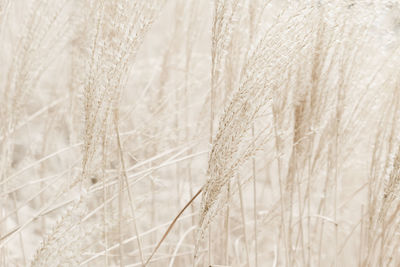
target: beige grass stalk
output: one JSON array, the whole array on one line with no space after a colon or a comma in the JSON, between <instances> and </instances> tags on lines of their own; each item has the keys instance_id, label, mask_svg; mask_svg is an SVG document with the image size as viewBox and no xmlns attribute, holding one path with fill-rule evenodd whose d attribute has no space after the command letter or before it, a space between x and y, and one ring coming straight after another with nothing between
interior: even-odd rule
<instances>
[{"instance_id":1,"label":"beige grass stalk","mask_svg":"<svg viewBox=\"0 0 400 267\"><path fill-rule=\"evenodd\" d=\"M218 101L224 93L223 89L224 73L224 66L226 58L226 52L228 49L229 44L232 37L234 22L237 18L239 9L240 0L214 0L214 12L212 28L211 66L211 82L210 105L210 112L211 116L210 121L210 137L211 135L210 143L212 143L212 137L214 133L214 120L216 112L216 108L220 102Z\"/></svg>"},{"instance_id":2,"label":"beige grass stalk","mask_svg":"<svg viewBox=\"0 0 400 267\"><path fill-rule=\"evenodd\" d=\"M287 37L286 35L288 30L281 32L280 24L275 25L277 26L272 27L260 41L244 66L242 79L238 88L220 121L218 131L210 154L208 174L210 177L205 185L202 203L202 211L200 221L203 230L207 226L210 220L224 204L226 198L221 194L222 188L226 187L227 182L234 176L237 170L253 153L255 148L258 149L268 135L264 128L254 139L255 143L244 141L251 128L252 123L262 111L260 111L262 108L268 106L268 99L270 90L275 86L280 68L286 67L290 63L279 55L291 55L295 50L290 47L283 42L283 36ZM269 77L261 81L260 77ZM287 23L292 23L289 16ZM279 54L277 48L281 49ZM270 40L274 37L274 41Z\"/></svg>"},{"instance_id":3,"label":"beige grass stalk","mask_svg":"<svg viewBox=\"0 0 400 267\"><path fill-rule=\"evenodd\" d=\"M119 156L122 168L122 176L125 181L121 183L121 187L125 183L128 189L129 204L131 208L131 212L134 219L134 227L141 261L144 265L144 260L141 242L138 231L134 205L132 196L127 179L124 160L118 128L118 109L115 108L116 102L124 84L124 75L126 75L128 70L128 60L136 53L146 31L154 18L154 7L156 7L156 1L149 9L145 4L137 2L131 4L122 2L109 3L105 5L106 11L105 15L102 20L110 19L102 24L103 32L101 32L105 38L109 38L108 33L113 39L113 35L122 39L110 40L104 39L105 45L107 45L107 41L118 46L110 46L109 54L100 47L100 52L106 62L111 59L111 67L110 71L105 69L103 74L107 78L105 86L112 90L107 93L110 98L105 98L104 111L102 111L101 106L96 107L100 112L105 112L104 115L98 114L103 118L102 128L107 127L106 122L113 105L115 117L114 121L119 149ZM93 156L94 151L90 152L91 142L89 138L87 145L88 157L84 157L83 168L85 172L86 163L85 159ZM89 118L92 108L86 108L86 118ZM91 132L89 136L93 135L95 130L88 124L89 128L85 128ZM122 208L123 202L120 201L120 223L122 220ZM122 27L120 32L114 32L117 28L119 22ZM146 16L141 22L142 24L137 24L142 16ZM92 101L91 96L89 93L87 100ZM104 133L102 139L106 140L106 133ZM121 254L120 264L124 264ZM136 38L130 37L134 33L136 34ZM102 102L105 95L99 97ZM114 77L109 76L110 72L114 74ZM122 244L119 251L123 252ZM96 47L92 50L96 54ZM95 121L98 115L94 114ZM107 58L112 55L115 58ZM94 150L97 145L93 145ZM120 195L124 191L120 191ZM162 3L159 0L158 4ZM125 25L128 28L124 29Z\"/></svg>"},{"instance_id":4,"label":"beige grass stalk","mask_svg":"<svg viewBox=\"0 0 400 267\"><path fill-rule=\"evenodd\" d=\"M250 259L249 254L248 241L246 227L245 210L243 196L242 190L242 186L239 181L239 177L237 177L236 182L238 187L240 204L241 217L242 221L242 226L243 234L245 251L246 261L246 266L249 267L250 265Z\"/></svg>"},{"instance_id":5,"label":"beige grass stalk","mask_svg":"<svg viewBox=\"0 0 400 267\"><path fill-rule=\"evenodd\" d=\"M256 160L253 156L252 161L253 187L253 216L254 224L253 228L254 242L254 251L255 249L254 258L254 266L257 267L258 265L258 253L257 234L258 236L257 229L257 191L256 168ZM249 48L252 44L257 28L258 19L262 16L263 12L262 12L260 3L256 0L254 1L249 1L248 11L249 13ZM251 129L251 133L253 140L255 136L255 127L254 122ZM268 4L265 2L264 7ZM247 250L247 245L246 248Z\"/></svg>"},{"instance_id":6,"label":"beige grass stalk","mask_svg":"<svg viewBox=\"0 0 400 267\"><path fill-rule=\"evenodd\" d=\"M259 78L271 76L267 67L271 63L267 61L273 54L274 48L268 46L272 33L268 32L264 38L260 41L244 66L243 74L240 86L234 94L219 122L219 129L213 142L213 146L210 154L208 174L210 177L205 185L202 203L202 212L200 220L203 229L207 226L210 220L216 213L219 208L216 208L224 205L224 201L220 199L221 195L221 190L234 175L241 164L247 160L249 156L253 154L255 148L259 148L266 138L267 132L262 131L255 136L254 141L246 141L245 137L251 129L251 124L259 115L263 113L262 108L268 106L269 92L273 80ZM283 65L288 62L279 58L274 58L274 62L279 62Z\"/></svg>"},{"instance_id":7,"label":"beige grass stalk","mask_svg":"<svg viewBox=\"0 0 400 267\"><path fill-rule=\"evenodd\" d=\"M214 129L216 109L219 105L226 95L224 88L224 81L231 82L234 78L233 76L227 74L224 66L227 59L226 51L227 51L233 36L234 22L237 18L239 10L239 5L241 1L237 0L214 0L214 10L212 28L211 63L211 78L210 101L210 144L213 144ZM212 239L211 226L209 229L209 264L212 265L212 258L211 254L212 248Z\"/></svg>"},{"instance_id":8,"label":"beige grass stalk","mask_svg":"<svg viewBox=\"0 0 400 267\"><path fill-rule=\"evenodd\" d=\"M93 37L93 44L88 65L84 91L85 117L85 131L81 178L74 181L71 186L75 185L80 181L84 182L83 187L87 187L90 179L97 176L94 170L100 163L105 169L104 160L98 160L99 147L103 146L103 158L109 133L111 126L111 113L118 100L118 96L124 85L125 78L129 69L128 64L137 51L147 30L151 24L158 9L163 2L155 0L152 6L141 2L130 3L123 1L115 1L111 2L93 2L96 12L92 13L94 17L87 23L93 22L95 31ZM120 158L124 170L123 158L119 136L117 131ZM143 259L140 242L138 237L139 256ZM132 195L128 192L131 207L132 205ZM136 228L136 235L139 236ZM135 34L135 38L130 37ZM82 60L87 60L84 56Z\"/></svg>"},{"instance_id":9,"label":"beige grass stalk","mask_svg":"<svg viewBox=\"0 0 400 267\"><path fill-rule=\"evenodd\" d=\"M122 189L123 187L123 183L125 183L127 188L128 196L130 204L131 211L134 222L134 231L137 238L137 242L138 246L139 254L142 265L144 265L144 256L143 256L141 240L138 229L137 222L137 218L135 214L135 205L133 195L130 188L127 175L126 172L125 162L123 156L123 151L121 143L121 140L118 127L119 119L118 113L119 113L118 109L114 110L114 123L117 140L118 147L120 156L120 162L122 170ZM122 220L122 214L120 214L120 223ZM120 264L123 265L123 263L122 258ZM120 191L121 195L123 191ZM122 249L122 246L119 247Z\"/></svg>"},{"instance_id":10,"label":"beige grass stalk","mask_svg":"<svg viewBox=\"0 0 400 267\"><path fill-rule=\"evenodd\" d=\"M383 131L379 132L376 141L377 151L371 165L371 177L369 193L372 195L369 198L369 217L367 221L368 230L368 234L365 238L367 241L367 252L363 253L363 258L362 265L375 264L385 265L390 263L391 257L391 252L389 248L397 246L399 241L398 239L392 236L394 232L398 231L398 223L397 225L399 207L398 198L396 192L398 188L399 156L399 151L393 150L393 146L398 146L398 138L392 135L398 130L399 123L398 116L399 95L397 91L393 92L392 104L388 107L387 111L383 113L382 117L384 121L388 120L392 120L390 123L386 122L389 127L382 127ZM383 150L385 145L384 141L385 137L389 139L388 156L386 159L384 171L379 173L379 166L375 165L379 163L379 151ZM377 179L373 176L385 174L385 181L382 184L382 179Z\"/></svg>"},{"instance_id":11,"label":"beige grass stalk","mask_svg":"<svg viewBox=\"0 0 400 267\"><path fill-rule=\"evenodd\" d=\"M331 14L335 14L337 25L334 27L320 18L328 19L329 16L321 15L326 12L323 6L309 6L310 12L301 12L305 17L307 28L299 31L304 35L305 45L304 49L300 49L299 63L293 60L292 71L282 93L282 89L276 92L276 108L274 108L276 127L281 130L277 131L277 139L281 144L279 132L286 132L292 127L292 141L293 147L288 155L289 162L287 167L280 162L278 167L283 169L279 173L287 172L286 185L282 199L288 198L283 203L284 210L288 209L288 225L286 247L289 253L286 258L293 264L294 258L301 259L303 265L311 261L311 249L306 253L308 245L313 236L310 216L306 216L305 224L301 218L297 226L293 227L294 218L298 216L302 218L305 213L311 214L311 208L312 186L318 181L310 179L319 175L316 167L324 161L328 160L326 181L324 187L323 195L335 194L327 185L331 183L336 184L334 177L340 177L340 163L338 158L342 157L340 147L344 144L342 135L342 121L345 104L347 99L344 93L354 77L347 73L354 73L357 65L353 63L359 59L357 51L364 49L361 42L348 43L349 38L348 34L364 38L364 29L355 27L352 23L347 23L346 16L350 16L348 11L336 15L341 10L341 6L332 5ZM293 118L292 126L283 124L285 115L288 110L292 110ZM293 90L293 103L284 99L280 100L280 96L291 95L290 90ZM323 158L325 148L329 151L329 159ZM343 40L340 45L334 44L332 40ZM330 77L338 77L338 81L333 81ZM299 251L292 250L291 247L299 247ZM331 205L336 206L333 196ZM278 145L277 150L286 151ZM331 57L332 53L337 57ZM280 107L278 103L284 103ZM307 184L306 188L301 184ZM318 213L322 211L319 207ZM358 45L357 50L354 44ZM295 24L295 28L300 26ZM328 126L324 123L328 121ZM323 220L320 225L324 225ZM338 257L334 257L335 262Z\"/></svg>"},{"instance_id":12,"label":"beige grass stalk","mask_svg":"<svg viewBox=\"0 0 400 267\"><path fill-rule=\"evenodd\" d=\"M0 84L2 93L0 100L2 104L0 108L0 117L2 121L0 128L0 145L1 149L0 164L1 167L0 180L2 184L2 189L7 190L8 184L7 179L11 174L11 169L12 159L15 154L15 145L12 139L15 134L15 130L20 121L24 119L24 105L26 105L27 99L37 86L38 82L42 75L44 70L50 66L54 56L65 42L65 38L60 38L60 35L68 35L69 27L66 27L65 23L68 19L68 14L65 10L66 2L61 1L56 5L50 5L33 0L31 11L28 19L24 24L23 35L19 38L17 47L11 52L14 54L11 63L8 69L5 65L2 70L8 74L1 77L6 80ZM9 8L9 1L0 1L0 39L3 40L3 23ZM24 262L26 263L23 234L19 233L19 237L21 245L21 250L24 256ZM6 247L1 247L2 260L6 261L5 256ZM16 221L18 225L22 224L17 210L16 215ZM0 228L3 233L10 232L1 223ZM11 195L16 209L16 195L14 191ZM1 220L8 219L3 217L2 209L0 212ZM51 52L46 51L50 48Z\"/></svg>"},{"instance_id":13,"label":"beige grass stalk","mask_svg":"<svg viewBox=\"0 0 400 267\"><path fill-rule=\"evenodd\" d=\"M185 129L184 133L185 143L188 143L191 136L191 133L189 123L189 115L190 110L189 103L193 100L189 93L194 91L189 91L190 87L190 83L194 79L191 79L190 74L192 68L193 56L193 52L195 45L199 39L201 30L200 25L199 15L204 5L201 5L199 1L192 1L186 5L186 11L189 15L187 28L185 30L186 34L185 51L185 65L184 88L184 106L185 110L184 115L184 119ZM192 173L192 162L188 160L186 167L186 174L188 178L190 195L192 197L194 193L193 185L194 181ZM195 208L193 204L191 207L193 213L195 212ZM196 225L194 216L192 219L192 224ZM188 155L192 154L192 149L188 150ZM193 231L193 240L195 240L195 231Z\"/></svg>"}]
</instances>

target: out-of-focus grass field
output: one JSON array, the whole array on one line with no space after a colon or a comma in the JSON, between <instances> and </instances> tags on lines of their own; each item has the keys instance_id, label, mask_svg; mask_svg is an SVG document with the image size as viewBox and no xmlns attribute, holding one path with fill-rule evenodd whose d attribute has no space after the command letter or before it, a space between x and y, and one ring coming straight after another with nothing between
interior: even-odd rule
<instances>
[{"instance_id":1,"label":"out-of-focus grass field","mask_svg":"<svg viewBox=\"0 0 400 267\"><path fill-rule=\"evenodd\" d=\"M399 266L400 114L399 38L400 8L396 1L345 1L219 0L0 0L0 266Z\"/></svg>"}]
</instances>

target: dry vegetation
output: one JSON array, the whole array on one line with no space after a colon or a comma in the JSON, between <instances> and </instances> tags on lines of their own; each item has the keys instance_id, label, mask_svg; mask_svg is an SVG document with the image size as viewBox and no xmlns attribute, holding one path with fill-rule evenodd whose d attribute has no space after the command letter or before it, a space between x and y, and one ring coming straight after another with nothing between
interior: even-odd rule
<instances>
[{"instance_id":1,"label":"dry vegetation","mask_svg":"<svg viewBox=\"0 0 400 267\"><path fill-rule=\"evenodd\" d=\"M329 1L232 0L0 0L0 266L342 266L400 266L400 3L383 1L334 0Z\"/></svg>"}]
</instances>

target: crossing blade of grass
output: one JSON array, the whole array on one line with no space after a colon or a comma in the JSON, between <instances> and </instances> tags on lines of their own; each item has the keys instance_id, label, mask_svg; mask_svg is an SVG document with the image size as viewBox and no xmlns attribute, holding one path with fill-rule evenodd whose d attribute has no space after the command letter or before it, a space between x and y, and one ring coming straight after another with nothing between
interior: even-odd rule
<instances>
[{"instance_id":1,"label":"crossing blade of grass","mask_svg":"<svg viewBox=\"0 0 400 267\"><path fill-rule=\"evenodd\" d=\"M171 223L164 234L160 240L157 244L155 248L152 253L146 261L144 265L145 267L149 263L151 259L155 254L170 232L179 218L183 213L192 203L201 193L203 190L203 188L200 188L198 191L186 204L177 215Z\"/></svg>"}]
</instances>

